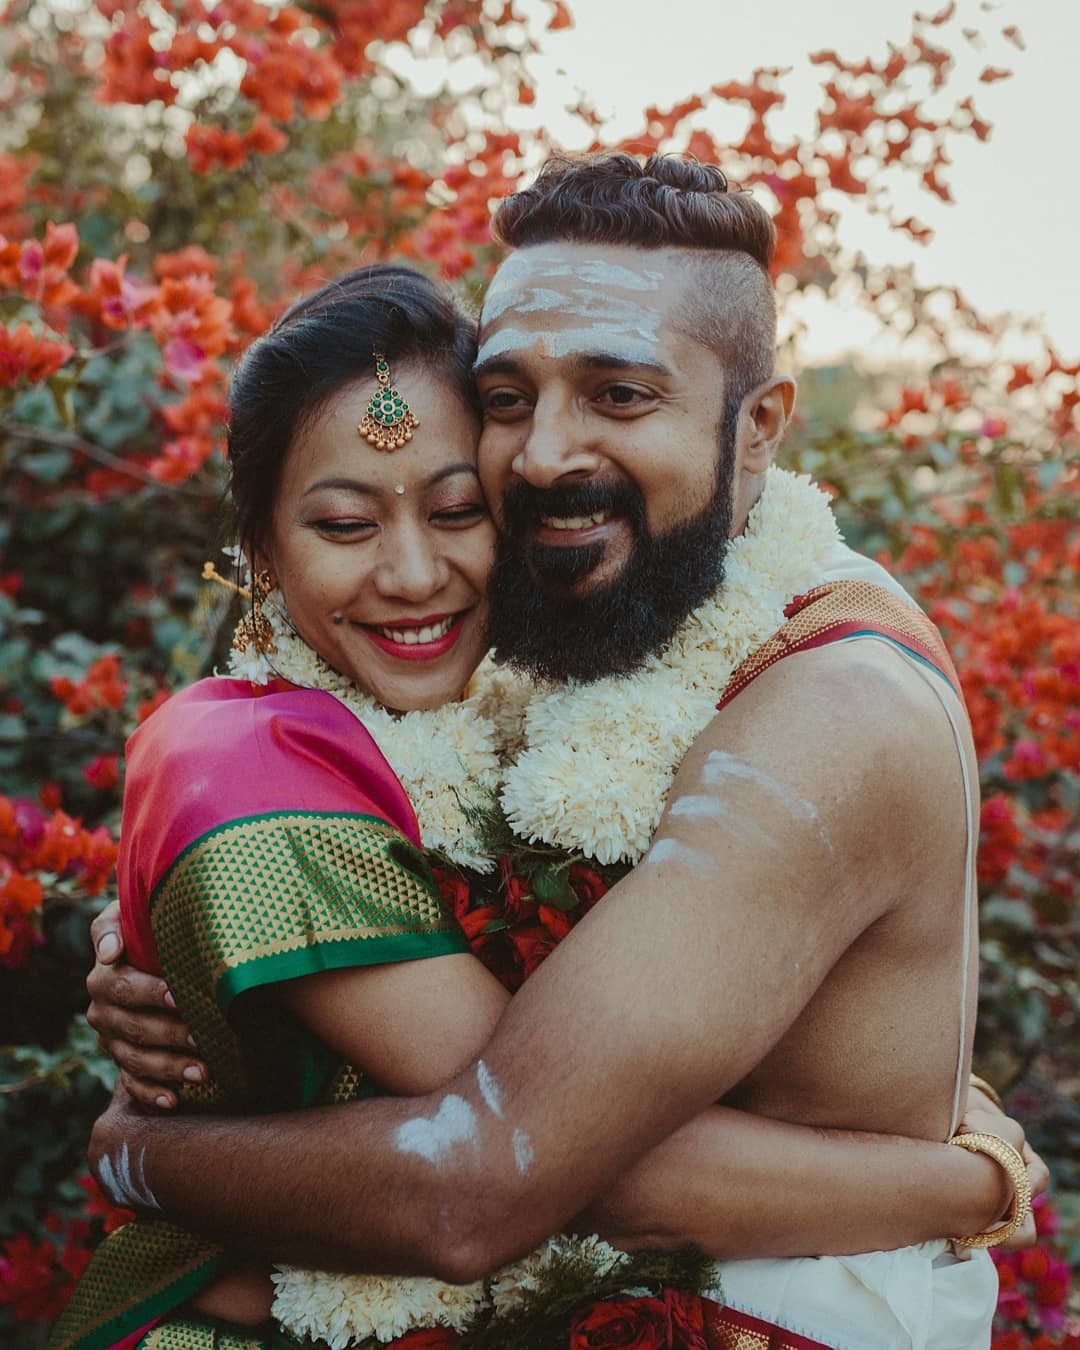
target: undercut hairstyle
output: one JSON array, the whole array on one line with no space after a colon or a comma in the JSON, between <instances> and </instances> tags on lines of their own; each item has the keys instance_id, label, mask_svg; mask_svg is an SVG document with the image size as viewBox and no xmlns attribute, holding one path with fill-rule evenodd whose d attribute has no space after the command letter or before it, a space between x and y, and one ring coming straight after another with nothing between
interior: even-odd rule
<instances>
[{"instance_id":1,"label":"undercut hairstyle","mask_svg":"<svg viewBox=\"0 0 1080 1350\"><path fill-rule=\"evenodd\" d=\"M419 271L403 265L377 264L350 272L294 303L263 336L250 345L233 373L229 394L228 452L234 536L248 552L259 548L269 537L283 464L296 438L336 394L355 382L374 378L374 351L380 352L391 363L414 360L458 390L465 406L476 408L470 372L476 353L476 324L439 285Z\"/></svg>"},{"instance_id":2,"label":"undercut hairstyle","mask_svg":"<svg viewBox=\"0 0 1080 1350\"><path fill-rule=\"evenodd\" d=\"M718 354L725 372L725 402L729 410L773 374L776 336L775 298L769 274L775 248L775 229L769 213L745 191L732 189L719 167L669 155L653 155L643 162L621 151L579 157L555 156L544 164L532 185L504 199L494 214L493 230L497 241L516 249L547 243L614 245L676 252L687 271L681 311L671 319L676 327Z\"/></svg>"}]
</instances>

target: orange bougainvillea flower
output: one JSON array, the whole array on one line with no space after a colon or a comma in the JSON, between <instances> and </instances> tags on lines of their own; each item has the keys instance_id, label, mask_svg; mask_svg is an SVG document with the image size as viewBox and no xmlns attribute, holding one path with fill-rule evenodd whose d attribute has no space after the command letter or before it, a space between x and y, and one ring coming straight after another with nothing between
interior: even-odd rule
<instances>
[{"instance_id":1,"label":"orange bougainvillea flower","mask_svg":"<svg viewBox=\"0 0 1080 1350\"><path fill-rule=\"evenodd\" d=\"M101 657L90 666L82 680L77 682L65 676L54 676L49 682L52 693L65 704L68 711L76 716L82 716L100 709L118 710L124 706L130 684L121 677L119 656L108 654Z\"/></svg>"},{"instance_id":2,"label":"orange bougainvillea flower","mask_svg":"<svg viewBox=\"0 0 1080 1350\"><path fill-rule=\"evenodd\" d=\"M167 442L163 445L161 455L149 463L148 470L158 481L168 484L177 484L186 481L199 471L213 452L215 443L208 437L200 436L185 436Z\"/></svg>"},{"instance_id":3,"label":"orange bougainvillea flower","mask_svg":"<svg viewBox=\"0 0 1080 1350\"><path fill-rule=\"evenodd\" d=\"M0 388L11 386L24 378L33 384L48 379L70 359L75 351L71 344L42 338L35 335L29 324L24 322L13 330L0 327Z\"/></svg>"},{"instance_id":4,"label":"orange bougainvillea flower","mask_svg":"<svg viewBox=\"0 0 1080 1350\"><path fill-rule=\"evenodd\" d=\"M83 776L90 785L101 791L109 791L116 787L119 781L119 756L114 754L95 757L83 770Z\"/></svg>"},{"instance_id":5,"label":"orange bougainvillea flower","mask_svg":"<svg viewBox=\"0 0 1080 1350\"><path fill-rule=\"evenodd\" d=\"M88 316L96 319L109 329L120 330L145 327L160 304L158 288L126 275L127 257L122 255L115 260L97 258L91 263L87 285L80 298L78 308Z\"/></svg>"},{"instance_id":6,"label":"orange bougainvillea flower","mask_svg":"<svg viewBox=\"0 0 1080 1350\"><path fill-rule=\"evenodd\" d=\"M158 254L154 260L154 273L158 280L182 278L188 276L209 276L213 281L217 278L220 265L219 260L215 258L199 245L189 245L177 251Z\"/></svg>"}]
</instances>

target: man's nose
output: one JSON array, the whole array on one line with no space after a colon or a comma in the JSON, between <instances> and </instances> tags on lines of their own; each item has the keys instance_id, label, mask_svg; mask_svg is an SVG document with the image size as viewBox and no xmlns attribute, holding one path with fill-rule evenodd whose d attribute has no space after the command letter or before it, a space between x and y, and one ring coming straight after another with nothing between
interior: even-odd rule
<instances>
[{"instance_id":1,"label":"man's nose","mask_svg":"<svg viewBox=\"0 0 1080 1350\"><path fill-rule=\"evenodd\" d=\"M540 402L535 407L526 440L511 463L514 474L538 488L549 488L564 478L592 476L600 466L600 455L585 435L580 422L571 409L561 402L544 407Z\"/></svg>"}]
</instances>

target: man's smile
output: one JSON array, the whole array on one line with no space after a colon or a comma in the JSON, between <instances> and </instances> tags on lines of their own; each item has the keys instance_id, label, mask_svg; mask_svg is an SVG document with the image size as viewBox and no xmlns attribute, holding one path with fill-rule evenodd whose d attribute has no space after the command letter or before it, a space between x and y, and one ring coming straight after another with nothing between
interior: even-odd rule
<instances>
[{"instance_id":1,"label":"man's smile","mask_svg":"<svg viewBox=\"0 0 1080 1350\"><path fill-rule=\"evenodd\" d=\"M607 511L600 511L586 515L541 516L535 535L536 542L542 546L567 547L579 547L606 542L617 528L624 523L622 517L613 515Z\"/></svg>"}]
</instances>

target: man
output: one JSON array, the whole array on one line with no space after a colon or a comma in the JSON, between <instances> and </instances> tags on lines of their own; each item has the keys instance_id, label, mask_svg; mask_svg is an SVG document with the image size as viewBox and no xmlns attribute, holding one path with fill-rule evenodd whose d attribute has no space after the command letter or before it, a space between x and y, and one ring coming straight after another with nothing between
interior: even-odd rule
<instances>
[{"instance_id":1,"label":"man","mask_svg":"<svg viewBox=\"0 0 1080 1350\"><path fill-rule=\"evenodd\" d=\"M840 546L801 495L767 474L793 408L794 381L773 372L772 228L764 212L708 166L613 156L576 165L556 161L499 209L496 226L513 250L486 297L475 377L485 416L479 469L503 534L492 616L498 655L585 698L609 689L610 726L598 715L574 743L586 778L600 755L615 767L584 808L537 819L529 786L548 770L544 744L530 745L511 773L502 801L518 833L601 857L643 859L516 996L483 1056L435 1095L403 1101L384 1099L288 1119L159 1122L114 1108L95 1131L94 1157L110 1156L122 1141L142 1151L147 1182L167 1213L238 1244L302 1262L372 1270L426 1270L463 1283L525 1252L579 1215L608 1183L718 1099L767 1117L942 1140L955 1128L970 1049L977 958L972 936L975 761L961 706L925 622L880 570ZM927 1255L908 1284L872 1266L740 1263L724 1267L725 1295L737 1308L835 1345L937 1345L910 1329L934 1275ZM650 738L612 731L634 685L607 684L628 672L687 708ZM976 1277L954 1346L993 1310L992 1282ZM439 1148L407 1149L400 1141L441 1128L449 1103L470 1128L442 1132ZM773 615L739 636L739 615ZM599 814L611 828L583 840Z\"/></svg>"}]
</instances>

